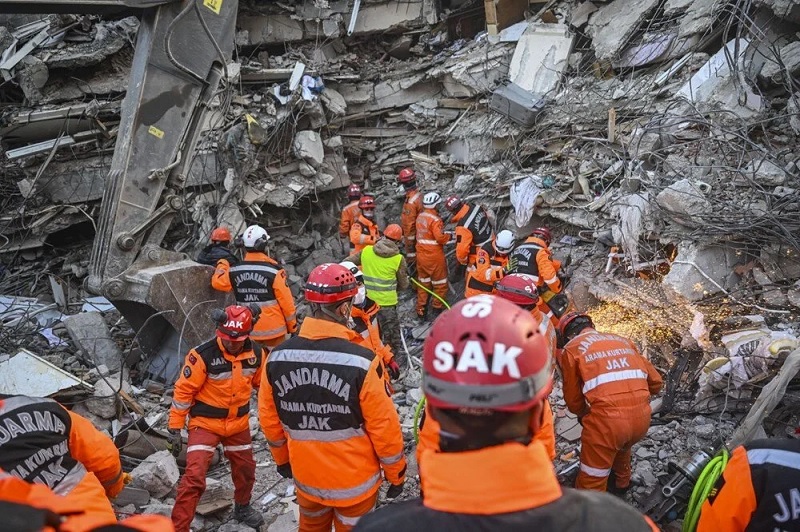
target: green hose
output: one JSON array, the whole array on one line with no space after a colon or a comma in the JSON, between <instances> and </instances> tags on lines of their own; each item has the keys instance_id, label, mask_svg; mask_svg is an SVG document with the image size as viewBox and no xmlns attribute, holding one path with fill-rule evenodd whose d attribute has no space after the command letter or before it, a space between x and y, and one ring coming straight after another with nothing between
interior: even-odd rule
<instances>
[{"instance_id":1,"label":"green hose","mask_svg":"<svg viewBox=\"0 0 800 532\"><path fill-rule=\"evenodd\" d=\"M423 396L416 406L414 415L413 420L413 429L414 439L415 443L419 444L419 424L420 418L425 406L426 402L426 398Z\"/></svg>"},{"instance_id":2,"label":"green hose","mask_svg":"<svg viewBox=\"0 0 800 532\"><path fill-rule=\"evenodd\" d=\"M421 284L414 278L410 276L410 280L417 286L441 302L448 310L452 307L448 304L445 300L435 293Z\"/></svg>"},{"instance_id":3,"label":"green hose","mask_svg":"<svg viewBox=\"0 0 800 532\"><path fill-rule=\"evenodd\" d=\"M682 532L695 532L700 515L700 511L709 494L724 471L728 463L729 455L727 449L723 449L707 464L701 473L693 489L688 505L686 514L683 521Z\"/></svg>"}]
</instances>

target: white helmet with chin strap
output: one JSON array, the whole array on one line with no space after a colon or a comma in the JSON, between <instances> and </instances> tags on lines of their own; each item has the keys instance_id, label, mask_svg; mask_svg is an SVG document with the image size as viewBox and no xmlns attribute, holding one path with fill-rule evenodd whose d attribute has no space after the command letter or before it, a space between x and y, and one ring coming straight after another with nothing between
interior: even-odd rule
<instances>
[{"instance_id":1,"label":"white helmet with chin strap","mask_svg":"<svg viewBox=\"0 0 800 532\"><path fill-rule=\"evenodd\" d=\"M245 248L250 249L254 249L258 251L265 251L267 242L270 238L266 230L262 227L258 225L252 225L246 228L242 236L242 242Z\"/></svg>"},{"instance_id":2,"label":"white helmet with chin strap","mask_svg":"<svg viewBox=\"0 0 800 532\"><path fill-rule=\"evenodd\" d=\"M497 235L494 242L494 247L497 252L503 254L507 254L511 252L514 246L515 241L514 236L512 232L508 230L501 230Z\"/></svg>"},{"instance_id":3,"label":"white helmet with chin strap","mask_svg":"<svg viewBox=\"0 0 800 532\"><path fill-rule=\"evenodd\" d=\"M424 195L423 200L423 206L426 208L433 208L437 206L442 200L441 195L436 192L429 192Z\"/></svg>"}]
</instances>

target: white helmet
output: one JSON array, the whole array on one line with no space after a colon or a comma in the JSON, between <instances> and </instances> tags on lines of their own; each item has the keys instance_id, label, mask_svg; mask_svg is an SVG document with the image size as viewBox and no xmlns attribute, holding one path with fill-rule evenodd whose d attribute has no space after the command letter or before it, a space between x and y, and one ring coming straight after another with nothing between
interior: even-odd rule
<instances>
[{"instance_id":1,"label":"white helmet","mask_svg":"<svg viewBox=\"0 0 800 532\"><path fill-rule=\"evenodd\" d=\"M242 236L242 242L245 248L263 251L266 247L267 242L270 238L266 230L262 227L258 225L252 225L247 227Z\"/></svg>"},{"instance_id":2,"label":"white helmet","mask_svg":"<svg viewBox=\"0 0 800 532\"><path fill-rule=\"evenodd\" d=\"M497 252L502 254L506 254L510 253L514 246L515 241L513 233L509 230L501 230L496 236L494 243L494 248Z\"/></svg>"},{"instance_id":3,"label":"white helmet","mask_svg":"<svg viewBox=\"0 0 800 532\"><path fill-rule=\"evenodd\" d=\"M423 200L423 206L426 208L432 208L438 205L442 200L440 195L436 192L429 192L424 195Z\"/></svg>"},{"instance_id":4,"label":"white helmet","mask_svg":"<svg viewBox=\"0 0 800 532\"><path fill-rule=\"evenodd\" d=\"M344 261L338 264L348 269L354 276L359 284L363 284L364 280L362 271L358 267L356 264L350 261Z\"/></svg>"}]
</instances>

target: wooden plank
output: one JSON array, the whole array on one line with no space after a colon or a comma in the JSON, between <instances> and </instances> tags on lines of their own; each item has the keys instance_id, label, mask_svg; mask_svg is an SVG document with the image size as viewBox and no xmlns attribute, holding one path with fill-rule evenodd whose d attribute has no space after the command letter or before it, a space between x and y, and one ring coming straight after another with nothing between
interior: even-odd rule
<instances>
[{"instance_id":1,"label":"wooden plank","mask_svg":"<svg viewBox=\"0 0 800 532\"><path fill-rule=\"evenodd\" d=\"M487 28L489 35L497 35L499 32L497 25L497 13L496 6L494 0L484 0L484 4Z\"/></svg>"}]
</instances>

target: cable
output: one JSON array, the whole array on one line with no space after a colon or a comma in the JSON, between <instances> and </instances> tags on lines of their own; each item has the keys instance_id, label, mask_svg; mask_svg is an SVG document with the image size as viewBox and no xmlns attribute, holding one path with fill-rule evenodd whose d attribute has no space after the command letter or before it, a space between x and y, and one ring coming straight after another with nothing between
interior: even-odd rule
<instances>
[{"instance_id":1,"label":"cable","mask_svg":"<svg viewBox=\"0 0 800 532\"><path fill-rule=\"evenodd\" d=\"M682 532L695 532L699 518L702 505L707 499L709 494L724 471L728 463L729 455L727 449L723 449L707 464L701 473L694 487L687 507L687 511L683 521Z\"/></svg>"},{"instance_id":2,"label":"cable","mask_svg":"<svg viewBox=\"0 0 800 532\"><path fill-rule=\"evenodd\" d=\"M452 307L442 298L431 290L427 288L418 282L414 277L410 277L410 279L415 285L434 297L442 303L448 310Z\"/></svg>"},{"instance_id":3,"label":"cable","mask_svg":"<svg viewBox=\"0 0 800 532\"><path fill-rule=\"evenodd\" d=\"M426 403L426 399L424 395L416 406L414 415L413 420L413 430L414 440L417 445L419 442L419 423L422 412Z\"/></svg>"}]
</instances>

